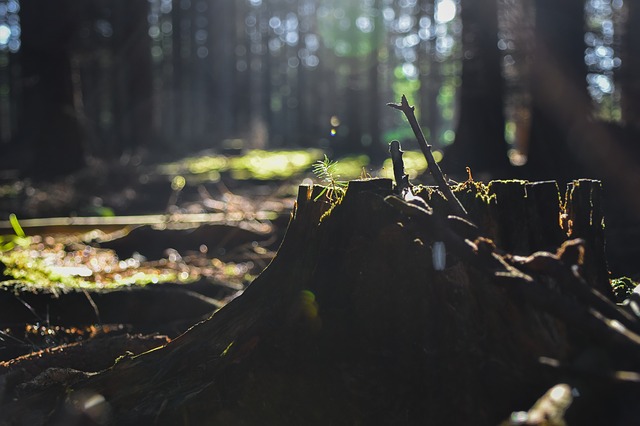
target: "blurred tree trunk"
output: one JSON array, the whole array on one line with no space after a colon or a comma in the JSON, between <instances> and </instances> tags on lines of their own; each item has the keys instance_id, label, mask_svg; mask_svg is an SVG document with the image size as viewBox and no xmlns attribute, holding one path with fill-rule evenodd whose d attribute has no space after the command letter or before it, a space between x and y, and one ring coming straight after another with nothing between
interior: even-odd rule
<instances>
[{"instance_id":1,"label":"blurred tree trunk","mask_svg":"<svg viewBox=\"0 0 640 426\"><path fill-rule=\"evenodd\" d=\"M268 6L263 4L262 9L263 14L258 22L265 22L264 29L259 24L258 31L261 31L261 41L262 45L261 50L262 54L261 79L260 89L261 95L260 105L261 115L266 125L268 136L267 146L269 145L275 129L272 128L273 116L273 112L271 108L271 102L273 87L271 83L272 79L272 57L269 46L269 35L268 30L269 10Z\"/></svg>"},{"instance_id":2,"label":"blurred tree trunk","mask_svg":"<svg viewBox=\"0 0 640 426\"><path fill-rule=\"evenodd\" d=\"M234 137L241 136L246 136L249 129L251 113L250 100L252 95L250 89L250 72L251 72L249 60L250 46L246 31L245 21L247 14L247 2L233 2L231 13L233 13L226 18L232 20L232 25L233 41L230 47L232 54L228 57L234 78L234 110L235 120Z\"/></svg>"},{"instance_id":3,"label":"blurred tree trunk","mask_svg":"<svg viewBox=\"0 0 640 426\"><path fill-rule=\"evenodd\" d=\"M430 33L429 38L422 41L418 53L418 65L420 69L420 86L419 90L420 102L420 120L427 138L432 144L439 145L440 115L437 100L439 91L441 84L440 63L437 59L435 48L435 43ZM422 0L419 2L421 15L429 19L433 26L435 9L434 4L434 0Z\"/></svg>"},{"instance_id":4,"label":"blurred tree trunk","mask_svg":"<svg viewBox=\"0 0 640 426\"><path fill-rule=\"evenodd\" d=\"M299 21L297 30L298 34L298 39L295 45L295 56L299 61L296 70L297 87L295 93L295 100L297 104L297 117L295 130L296 134L297 144L307 147L312 145L314 136L311 130L310 119L312 115L308 96L309 86L315 83L309 83L309 70L304 64L304 60L300 58L298 52L301 52L304 47L304 29L310 28L310 25L303 23L303 19L309 19L298 14ZM298 11L303 10L303 3L299 0L295 2Z\"/></svg>"},{"instance_id":5,"label":"blurred tree trunk","mask_svg":"<svg viewBox=\"0 0 640 426\"><path fill-rule=\"evenodd\" d=\"M509 166L504 135L505 123L503 107L504 93L504 84L501 71L501 54L497 46L498 38L497 0L471 0L462 2L461 16L463 28L462 41L463 58L462 67L462 84L460 92L460 116L456 132L455 143L448 149L445 158L451 172L458 172L468 166L477 171L501 171Z\"/></svg>"},{"instance_id":6,"label":"blurred tree trunk","mask_svg":"<svg viewBox=\"0 0 640 426\"><path fill-rule=\"evenodd\" d=\"M380 0L374 0L373 5L373 10L378 12L373 22L374 27L371 33L371 51L369 55L368 72L369 91L368 122L369 145L365 147L368 154L371 158L380 161L384 160L387 156L388 151L385 145L381 143L380 109L384 104L381 98L381 94L379 78L379 73L380 63L379 59L380 49L384 39L383 31L384 25L381 14L382 6Z\"/></svg>"},{"instance_id":7,"label":"blurred tree trunk","mask_svg":"<svg viewBox=\"0 0 640 426\"><path fill-rule=\"evenodd\" d=\"M182 84L184 64L185 59L188 55L187 47L190 40L190 32L183 24L188 21L185 10L180 3L172 7L171 13L172 35L171 39L172 45L171 49L170 78L165 84L167 88L164 93L165 101L163 106L166 110L161 127L167 134L165 136L169 141L174 140L180 140L181 132L182 115L187 111L185 100L182 94Z\"/></svg>"},{"instance_id":8,"label":"blurred tree trunk","mask_svg":"<svg viewBox=\"0 0 640 426\"><path fill-rule=\"evenodd\" d=\"M362 140L368 126L366 120L368 98L366 93L370 83L367 68L369 57L355 54L355 46L357 38L360 34L360 30L354 25L350 25L348 29L343 33L344 39L351 44L351 53L349 57L344 57L345 63L349 64L348 68L349 72L345 77L344 90L345 120L338 134L339 136L341 129L344 133L344 153L353 154L361 154L363 150ZM345 14L353 23L361 11L355 4L345 3ZM368 48L374 48L370 44ZM369 39L369 44L373 40Z\"/></svg>"},{"instance_id":9,"label":"blurred tree trunk","mask_svg":"<svg viewBox=\"0 0 640 426\"><path fill-rule=\"evenodd\" d=\"M149 3L144 0L121 0L113 4L114 43L116 84L115 103L116 108L114 112L116 129L116 155L120 155L126 151L134 152L149 145L151 137L152 121L152 71L149 29L147 18L149 11Z\"/></svg>"},{"instance_id":10,"label":"blurred tree trunk","mask_svg":"<svg viewBox=\"0 0 640 426\"><path fill-rule=\"evenodd\" d=\"M220 140L228 137L232 134L235 124L233 93L236 87L234 75L235 67L235 44L233 28L236 22L230 17L235 16L235 2L221 2L215 5L211 1L210 14L210 29L211 51L207 58L210 69L208 76L211 88L210 97L212 104L211 115L212 133Z\"/></svg>"},{"instance_id":11,"label":"blurred tree trunk","mask_svg":"<svg viewBox=\"0 0 640 426\"><path fill-rule=\"evenodd\" d=\"M348 58L354 63L351 67L352 71L346 78L346 87L344 92L346 109L346 125L348 129L348 134L346 134L345 147L344 153L353 154L360 154L362 151L362 138L364 129L363 116L363 110L366 103L363 88L367 82L364 81L366 73L352 70L358 70L363 68L359 58Z\"/></svg>"},{"instance_id":12,"label":"blurred tree trunk","mask_svg":"<svg viewBox=\"0 0 640 426\"><path fill-rule=\"evenodd\" d=\"M622 34L621 45L621 54L622 64L618 76L618 82L621 88L621 107L622 121L626 124L635 128L636 131L640 131L640 23L640 3L632 1L628 1L623 4L626 9L626 24Z\"/></svg>"},{"instance_id":13,"label":"blurred tree trunk","mask_svg":"<svg viewBox=\"0 0 640 426\"><path fill-rule=\"evenodd\" d=\"M73 0L52 2L21 2L21 49L19 54L22 70L22 109L20 115L18 140L34 149L34 170L28 172L39 177L62 175L75 171L83 166L84 160L83 134L74 101L74 88L71 69L71 42L81 17Z\"/></svg>"},{"instance_id":14,"label":"blurred tree trunk","mask_svg":"<svg viewBox=\"0 0 640 426\"><path fill-rule=\"evenodd\" d=\"M379 50L375 46L369 56L368 75L368 98L369 96L368 107L366 141L363 138L364 151L372 158L379 160L385 160L388 151L380 141L380 106L384 104L380 97L380 92L378 71L379 65L378 56Z\"/></svg>"},{"instance_id":15,"label":"blurred tree trunk","mask_svg":"<svg viewBox=\"0 0 640 426\"><path fill-rule=\"evenodd\" d=\"M565 181L581 174L579 157L581 140L588 135L589 121L592 107L586 84L586 66L584 60L584 0L567 0L560 2L553 0L536 0L536 20L534 56L532 71L532 106L531 135L528 156L528 166L532 177Z\"/></svg>"}]
</instances>

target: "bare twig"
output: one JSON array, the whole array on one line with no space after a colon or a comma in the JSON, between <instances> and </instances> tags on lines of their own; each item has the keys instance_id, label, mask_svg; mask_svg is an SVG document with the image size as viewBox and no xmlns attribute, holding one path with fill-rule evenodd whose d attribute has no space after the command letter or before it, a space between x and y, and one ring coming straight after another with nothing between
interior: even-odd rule
<instances>
[{"instance_id":1,"label":"bare twig","mask_svg":"<svg viewBox=\"0 0 640 426\"><path fill-rule=\"evenodd\" d=\"M389 146L389 150L391 157L392 162L395 181L396 181L397 191L401 196L404 196L404 193L410 189L410 183L409 185L408 175L404 171L404 165L402 157L404 152L401 149L399 141L393 139Z\"/></svg>"},{"instance_id":2,"label":"bare twig","mask_svg":"<svg viewBox=\"0 0 640 426\"><path fill-rule=\"evenodd\" d=\"M453 214L457 215L463 218L467 218L468 214L447 183L441 170L438 164L435 160L431 151L431 145L428 144L420 127L416 119L414 112L415 107L409 105L406 96L402 95L401 104L393 103L388 103L387 105L404 113L411 126L420 148L426 158L428 169L436 182L437 186L444 195L448 202Z\"/></svg>"}]
</instances>

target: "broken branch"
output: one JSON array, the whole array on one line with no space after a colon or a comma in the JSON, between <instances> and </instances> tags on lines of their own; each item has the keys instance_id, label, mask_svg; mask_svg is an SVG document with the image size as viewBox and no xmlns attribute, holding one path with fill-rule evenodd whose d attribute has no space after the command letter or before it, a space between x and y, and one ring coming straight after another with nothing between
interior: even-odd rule
<instances>
[{"instance_id":1,"label":"broken branch","mask_svg":"<svg viewBox=\"0 0 640 426\"><path fill-rule=\"evenodd\" d=\"M409 105L406 96L402 94L401 103L388 103L387 105L404 113L415 135L421 150L427 161L428 169L436 182L437 186L446 198L451 209L452 213L463 218L468 218L468 214L447 183L441 170L438 164L435 160L431 151L431 145L428 144L414 114L415 107Z\"/></svg>"},{"instance_id":2,"label":"broken branch","mask_svg":"<svg viewBox=\"0 0 640 426\"><path fill-rule=\"evenodd\" d=\"M398 195L399 194L404 197L404 193L410 189L410 183L409 185L408 175L404 171L404 165L402 157L404 152L402 151L400 146L400 142L396 140L392 140L389 146L389 151L391 156L393 168L394 176L396 183Z\"/></svg>"}]
</instances>

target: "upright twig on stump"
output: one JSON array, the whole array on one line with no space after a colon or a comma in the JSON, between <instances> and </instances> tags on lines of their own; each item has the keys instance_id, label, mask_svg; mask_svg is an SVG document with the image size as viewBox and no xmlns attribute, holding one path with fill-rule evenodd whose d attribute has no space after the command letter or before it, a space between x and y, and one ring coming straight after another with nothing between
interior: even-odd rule
<instances>
[{"instance_id":1,"label":"upright twig on stump","mask_svg":"<svg viewBox=\"0 0 640 426\"><path fill-rule=\"evenodd\" d=\"M468 214L449 186L446 182L443 174L438 164L435 160L431 151L431 145L428 144L420 127L416 119L414 112L415 107L409 105L406 96L402 94L401 103L388 103L387 105L404 113L411 126L420 148L426 158L428 169L436 182L437 186L444 195L448 202L453 214L457 215L463 218L467 218Z\"/></svg>"},{"instance_id":2,"label":"upright twig on stump","mask_svg":"<svg viewBox=\"0 0 640 426\"><path fill-rule=\"evenodd\" d=\"M389 146L389 151L391 156L393 168L394 176L396 183L398 195L399 194L404 197L405 193L410 190L410 184L408 179L408 175L404 171L404 165L402 157L404 152L401 149L399 140L392 140Z\"/></svg>"}]
</instances>

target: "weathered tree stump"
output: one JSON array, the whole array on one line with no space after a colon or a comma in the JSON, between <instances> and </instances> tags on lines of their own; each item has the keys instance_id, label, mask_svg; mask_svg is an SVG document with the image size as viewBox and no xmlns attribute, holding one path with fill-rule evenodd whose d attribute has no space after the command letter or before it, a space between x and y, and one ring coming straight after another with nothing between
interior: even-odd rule
<instances>
[{"instance_id":1,"label":"weathered tree stump","mask_svg":"<svg viewBox=\"0 0 640 426\"><path fill-rule=\"evenodd\" d=\"M5 402L0 409L0 421L28 424L68 423L82 419L121 425L148 424L350 425L357 424L497 424L515 410L526 410L548 389L561 381L589 389L595 383L615 383L614 369L637 370L640 351L640 328L635 318L620 310L597 290L606 291L607 286L595 182L575 182L562 206L556 183L494 182L487 186L468 181L455 190L474 224L448 214L443 197L431 187L419 193L425 202L407 202L394 195L391 180L352 181L340 203L331 204L318 187L301 186L287 234L274 260L239 298L160 349L120 360L111 368L96 374L39 378L38 387L23 387L19 397L11 386L4 386ZM602 371L575 365L593 351L612 368ZM446 246L446 266L433 267L434 243ZM608 407L619 394L613 391L601 403ZM575 418L594 414L587 406ZM589 203L582 198L584 187L589 187Z\"/></svg>"}]
</instances>

